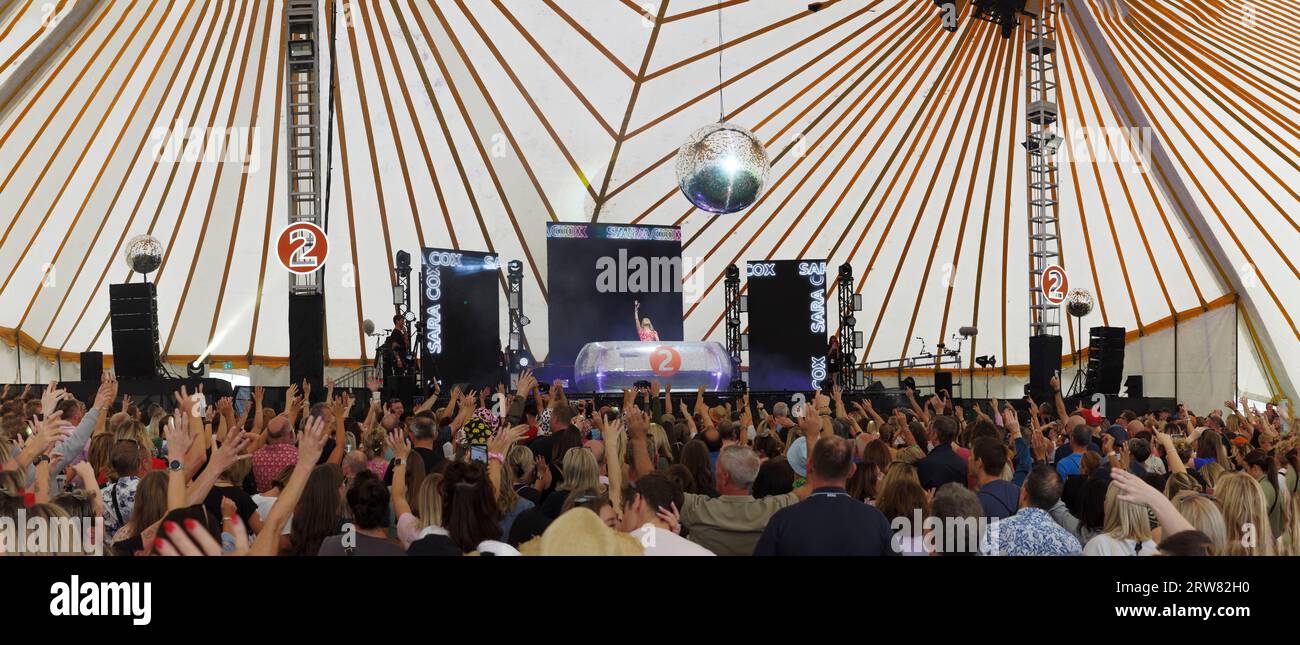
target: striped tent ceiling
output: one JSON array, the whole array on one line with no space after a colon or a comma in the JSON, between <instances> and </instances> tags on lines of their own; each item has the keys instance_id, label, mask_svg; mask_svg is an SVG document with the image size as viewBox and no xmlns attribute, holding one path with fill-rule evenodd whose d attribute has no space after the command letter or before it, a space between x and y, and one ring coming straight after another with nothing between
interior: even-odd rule
<instances>
[{"instance_id":1,"label":"striped tent ceiling","mask_svg":"<svg viewBox=\"0 0 1300 645\"><path fill-rule=\"evenodd\" d=\"M329 362L355 365L371 355L361 322L390 316L393 253L427 246L490 251L525 262L529 306L582 308L582 303L547 302L545 224L553 220L681 225L689 261L686 339L723 338L723 269L734 261L810 257L853 263L867 310L859 316L870 359L898 358L972 324L982 331L968 355L996 354L1006 366L1028 363L1028 289L1023 35L1005 41L994 24L966 20L950 34L931 0L839 0L813 13L804 0L351 0L338 3L336 106L328 226L333 248L326 272ZM164 353L178 361L208 354L221 360L282 364L287 356L287 275L275 259L274 239L287 220L284 138L283 2L267 0L9 0L0 21L0 329L42 352L110 351L107 285L132 278L121 258L124 241L148 232L166 244L166 262L157 274ZM1075 163L1062 165L1059 196L1063 262L1072 284L1096 293L1099 307L1088 321L1148 333L1241 298L1251 304L1252 325L1283 373L1300 368L1295 306L1300 293L1300 38L1277 3L1233 0L1095 0L1086 3L1100 30L1084 30L1078 0L1058 12L1061 122ZM763 200L744 214L717 218L691 208L677 190L672 159L682 140L719 116L718 7L722 8L722 80L726 117L764 139L775 162ZM163 142L169 132L230 132L254 151L244 163L168 159ZM1120 84L1130 87L1154 128L1110 143L1119 161L1078 162L1130 121L1110 98ZM1172 200L1160 189L1160 169L1140 161L1145 136L1163 143L1195 204ZM546 317L535 310L529 336L537 355L546 355ZM1099 74L1088 60L1104 48L1117 59L1119 75Z\"/></svg>"}]
</instances>

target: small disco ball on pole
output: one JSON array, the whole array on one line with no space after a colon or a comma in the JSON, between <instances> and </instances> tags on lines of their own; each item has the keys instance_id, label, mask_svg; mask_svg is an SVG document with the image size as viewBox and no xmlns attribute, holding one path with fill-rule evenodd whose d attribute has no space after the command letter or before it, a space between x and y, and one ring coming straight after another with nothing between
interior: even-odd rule
<instances>
[{"instance_id":1,"label":"small disco ball on pole","mask_svg":"<svg viewBox=\"0 0 1300 645\"><path fill-rule=\"evenodd\" d=\"M1090 292L1081 288L1072 289L1067 295L1066 302L1066 307L1069 314L1077 318L1081 318L1091 313L1094 308L1094 298Z\"/></svg>"},{"instance_id":2,"label":"small disco ball on pole","mask_svg":"<svg viewBox=\"0 0 1300 645\"><path fill-rule=\"evenodd\" d=\"M714 214L729 214L741 211L753 205L761 195L770 174L770 161L764 146L749 130L726 122L718 122L696 131L681 148L676 160L676 171L680 188L689 201L699 209Z\"/></svg>"},{"instance_id":3,"label":"small disco ball on pole","mask_svg":"<svg viewBox=\"0 0 1300 645\"><path fill-rule=\"evenodd\" d=\"M124 259L128 267L133 271L142 275L146 275L159 269L163 259L163 246L157 238L149 235L140 235L131 239L127 244L124 251Z\"/></svg>"}]
</instances>

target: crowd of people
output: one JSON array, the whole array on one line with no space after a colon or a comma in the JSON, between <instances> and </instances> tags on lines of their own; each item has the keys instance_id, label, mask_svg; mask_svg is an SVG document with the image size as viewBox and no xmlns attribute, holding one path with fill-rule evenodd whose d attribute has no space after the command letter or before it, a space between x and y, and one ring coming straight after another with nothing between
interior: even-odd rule
<instances>
[{"instance_id":1,"label":"crowd of people","mask_svg":"<svg viewBox=\"0 0 1300 645\"><path fill-rule=\"evenodd\" d=\"M946 391L922 398L908 390L904 406L877 411L870 401L835 390L768 407L745 396L710 407L702 391L683 398L654 382L606 405L569 398L558 380L547 388L525 372L514 390L436 393L417 405L381 397L381 383L371 380L369 401L328 385L313 404L310 384L289 386L283 409L271 409L260 386L245 405L181 389L172 405L137 405L106 375L93 400L82 402L54 383L41 390L6 388L0 395L0 553L15 554L192 555L728 555L1300 555L1300 502L1296 438L1300 420L1272 406L1256 411L1243 400L1198 416L1184 407L1139 415L1125 409L1111 419L1088 407L1068 410L1056 380L1054 402L957 402Z\"/></svg>"}]
</instances>

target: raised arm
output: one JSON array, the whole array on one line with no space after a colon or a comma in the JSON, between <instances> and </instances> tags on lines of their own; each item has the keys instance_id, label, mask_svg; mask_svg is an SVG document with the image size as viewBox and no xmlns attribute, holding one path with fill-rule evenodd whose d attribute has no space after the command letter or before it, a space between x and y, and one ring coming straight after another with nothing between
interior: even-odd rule
<instances>
[{"instance_id":1,"label":"raised arm","mask_svg":"<svg viewBox=\"0 0 1300 645\"><path fill-rule=\"evenodd\" d=\"M1070 416L1066 408L1061 392L1061 385L1058 377L1053 376L1050 382L1050 384L1054 392L1054 398L1058 419L1063 422L1067 420Z\"/></svg>"},{"instance_id":2,"label":"raised arm","mask_svg":"<svg viewBox=\"0 0 1300 645\"><path fill-rule=\"evenodd\" d=\"M409 439L402 430L394 430L386 435L385 442L393 453L395 459L392 476L391 499L395 517L400 518L405 514L411 513L411 508L407 500L406 481L406 471L409 455L412 450L411 444Z\"/></svg>"},{"instance_id":3,"label":"raised arm","mask_svg":"<svg viewBox=\"0 0 1300 645\"><path fill-rule=\"evenodd\" d=\"M326 435L324 419L319 417L309 422L306 429L301 433L298 444L298 462L289 481L276 499L252 547L251 554L256 555L273 556L278 553L280 534L293 512L324 447Z\"/></svg>"}]
</instances>

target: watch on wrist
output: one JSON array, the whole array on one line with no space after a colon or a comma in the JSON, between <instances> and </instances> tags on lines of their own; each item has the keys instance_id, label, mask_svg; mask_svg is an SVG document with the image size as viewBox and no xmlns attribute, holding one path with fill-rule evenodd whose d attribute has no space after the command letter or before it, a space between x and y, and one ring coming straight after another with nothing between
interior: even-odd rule
<instances>
[{"instance_id":1,"label":"watch on wrist","mask_svg":"<svg viewBox=\"0 0 1300 645\"><path fill-rule=\"evenodd\" d=\"M406 461L402 458L398 457L399 458L394 458L393 463L393 468L405 465Z\"/></svg>"},{"instance_id":2,"label":"watch on wrist","mask_svg":"<svg viewBox=\"0 0 1300 645\"><path fill-rule=\"evenodd\" d=\"M33 463L34 465L38 465L52 461L49 456L45 454L39 454L35 459Z\"/></svg>"},{"instance_id":3,"label":"watch on wrist","mask_svg":"<svg viewBox=\"0 0 1300 645\"><path fill-rule=\"evenodd\" d=\"M169 461L168 466L169 471L174 472L179 472L183 470L183 463L179 460L173 459Z\"/></svg>"}]
</instances>

